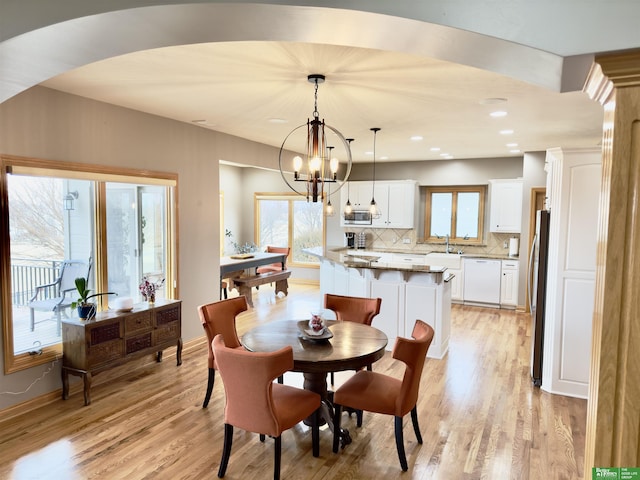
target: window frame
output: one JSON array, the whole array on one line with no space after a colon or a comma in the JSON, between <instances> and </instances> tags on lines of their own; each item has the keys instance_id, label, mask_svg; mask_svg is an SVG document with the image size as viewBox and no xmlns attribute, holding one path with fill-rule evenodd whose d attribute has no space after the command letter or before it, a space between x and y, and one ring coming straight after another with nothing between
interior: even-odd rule
<instances>
[{"instance_id":1,"label":"window frame","mask_svg":"<svg viewBox=\"0 0 640 480\"><path fill-rule=\"evenodd\" d=\"M430 186L426 187L425 192L426 199L425 204L425 213L424 238L427 243L442 243L442 237L438 237L430 231L432 214L431 207L432 202L431 199L433 193L452 193L452 210L450 231L452 232L448 241L461 245L480 245L484 244L484 223L487 192L487 185L469 185L467 186ZM457 199L458 193L469 193L474 192L479 193L478 218L478 237L467 239L457 236L456 228L457 220Z\"/></svg>"},{"instance_id":2,"label":"window frame","mask_svg":"<svg viewBox=\"0 0 640 480\"><path fill-rule=\"evenodd\" d=\"M288 201L288 246L292 246L287 261L287 265L291 267L319 269L320 263L311 263L297 262L293 261L293 202L298 201L308 202L305 197L292 192L279 193L273 192L254 192L254 243L260 246L260 215L259 200L279 200ZM326 233L326 216L323 214L326 208L325 203L325 196L323 193L322 204L322 248L325 249Z\"/></svg>"},{"instance_id":3,"label":"window frame","mask_svg":"<svg viewBox=\"0 0 640 480\"><path fill-rule=\"evenodd\" d=\"M95 182L95 217L94 234L95 238L93 266L97 291L104 291L108 282L106 232L106 182L116 182L167 186L166 209L166 230L167 252L166 293L168 298L178 298L178 265L177 260L178 238L178 210L177 206L178 190L178 175L174 173L41 159L8 155L0 155L0 254L0 293L3 339L4 373L8 374L54 361L62 356L62 342L53 345L42 347L42 355L31 355L27 353L15 354L13 340L13 320L11 290L11 243L9 235L9 223L10 217L8 197L7 175L14 171L20 174L89 180Z\"/></svg>"}]
</instances>

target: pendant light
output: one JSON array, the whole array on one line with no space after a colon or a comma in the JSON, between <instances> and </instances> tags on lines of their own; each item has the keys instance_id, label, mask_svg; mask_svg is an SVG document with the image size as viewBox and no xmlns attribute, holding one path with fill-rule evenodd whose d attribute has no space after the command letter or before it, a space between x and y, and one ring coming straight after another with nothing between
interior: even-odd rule
<instances>
[{"instance_id":1,"label":"pendant light","mask_svg":"<svg viewBox=\"0 0 640 480\"><path fill-rule=\"evenodd\" d=\"M370 130L374 132L373 151L373 169L372 194L372 198L369 209L370 214L372 219L377 219L381 217L381 212L374 198L375 194L375 182L376 148L376 138L377 132L382 129L375 127Z\"/></svg>"},{"instance_id":2,"label":"pendant light","mask_svg":"<svg viewBox=\"0 0 640 480\"><path fill-rule=\"evenodd\" d=\"M345 215L349 215L353 212L353 208L351 203L350 200L350 185L348 181L347 182L347 201L345 205L344 212ZM351 142L355 139L351 138L347 138L346 141L348 142L349 148L350 149Z\"/></svg>"},{"instance_id":3,"label":"pendant light","mask_svg":"<svg viewBox=\"0 0 640 480\"><path fill-rule=\"evenodd\" d=\"M331 185L329 182L327 185L328 187L327 202L325 206L324 213L326 217L333 217L335 214L334 208L331 202ZM333 146L328 146L329 153L328 157L331 163L337 163L337 159L335 159L332 155Z\"/></svg>"},{"instance_id":4,"label":"pendant light","mask_svg":"<svg viewBox=\"0 0 640 480\"><path fill-rule=\"evenodd\" d=\"M343 135L337 130L321 120L318 110L318 88L325 80L325 76L321 74L310 74L306 79L314 85L314 103L313 118L295 128L287 135L282 143L279 154L279 170L284 181L295 193L305 196L308 201L318 202L323 200L325 184L336 183L334 194L340 189L351 173L352 161L351 151ZM343 159L346 163L344 176L341 181L338 177L339 162L337 158L329 159L326 154L327 146L327 139L326 134L332 132L344 149L344 155ZM304 141L306 151L304 157L296 155L293 159L294 184L290 183L285 174L285 170L290 171L290 166L283 166L291 152L285 146L288 140L292 143L298 145L291 148L301 150L303 143L302 131L306 133ZM304 187L299 190L293 185L299 181ZM297 131L298 135L294 135Z\"/></svg>"}]
</instances>

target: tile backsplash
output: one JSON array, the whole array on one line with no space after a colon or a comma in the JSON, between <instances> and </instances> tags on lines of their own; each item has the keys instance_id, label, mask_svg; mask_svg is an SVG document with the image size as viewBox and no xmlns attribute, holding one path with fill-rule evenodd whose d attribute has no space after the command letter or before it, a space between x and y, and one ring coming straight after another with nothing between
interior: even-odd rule
<instances>
[{"instance_id":1,"label":"tile backsplash","mask_svg":"<svg viewBox=\"0 0 640 480\"><path fill-rule=\"evenodd\" d=\"M366 249L390 250L402 252L425 253L436 251L437 252L445 252L445 240L440 243L423 243L418 239L416 230L412 229L384 229L362 228L345 228L344 231L352 231L356 233L365 232L366 236ZM460 250L467 254L509 255L509 242L510 238L515 237L519 239L520 234L496 233L488 232L486 235L486 244L477 246L450 244L456 252ZM520 250L522 246L520 242Z\"/></svg>"}]
</instances>

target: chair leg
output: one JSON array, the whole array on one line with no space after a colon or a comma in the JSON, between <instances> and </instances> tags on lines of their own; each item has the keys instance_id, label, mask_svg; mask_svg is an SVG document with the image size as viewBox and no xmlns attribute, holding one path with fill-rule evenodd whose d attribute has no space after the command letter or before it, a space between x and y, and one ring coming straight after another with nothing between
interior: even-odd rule
<instances>
[{"instance_id":1,"label":"chair leg","mask_svg":"<svg viewBox=\"0 0 640 480\"><path fill-rule=\"evenodd\" d=\"M408 467L406 458L405 453L403 439L403 418L401 417L395 416L395 437L399 460L403 471L407 471Z\"/></svg>"},{"instance_id":2,"label":"chair leg","mask_svg":"<svg viewBox=\"0 0 640 480\"><path fill-rule=\"evenodd\" d=\"M363 422L363 410L356 410L356 413L357 427L361 427Z\"/></svg>"},{"instance_id":3,"label":"chair leg","mask_svg":"<svg viewBox=\"0 0 640 480\"><path fill-rule=\"evenodd\" d=\"M260 441L263 443L264 443L266 438L265 434L259 434Z\"/></svg>"},{"instance_id":4,"label":"chair leg","mask_svg":"<svg viewBox=\"0 0 640 480\"><path fill-rule=\"evenodd\" d=\"M319 434L320 412L320 407L313 412L312 418L312 449L314 457L319 457L319 445L320 439Z\"/></svg>"},{"instance_id":5,"label":"chair leg","mask_svg":"<svg viewBox=\"0 0 640 480\"><path fill-rule=\"evenodd\" d=\"M340 429L342 408L341 405L334 404L334 417L333 421L334 425L333 438L333 453L338 453L338 447L340 439Z\"/></svg>"},{"instance_id":6,"label":"chair leg","mask_svg":"<svg viewBox=\"0 0 640 480\"><path fill-rule=\"evenodd\" d=\"M415 407L411 410L411 416L412 422L417 439L418 443L421 444L423 443L422 437L420 431L418 420L417 411L417 406L413 406Z\"/></svg>"},{"instance_id":7,"label":"chair leg","mask_svg":"<svg viewBox=\"0 0 640 480\"><path fill-rule=\"evenodd\" d=\"M32 308L30 308L30 331L34 331L35 321L35 316L34 309Z\"/></svg>"},{"instance_id":8,"label":"chair leg","mask_svg":"<svg viewBox=\"0 0 640 480\"><path fill-rule=\"evenodd\" d=\"M218 478L223 478L225 474L229 459L231 451L232 446L233 430L233 426L225 423L224 436L224 443L222 457L221 462L218 473Z\"/></svg>"},{"instance_id":9,"label":"chair leg","mask_svg":"<svg viewBox=\"0 0 640 480\"><path fill-rule=\"evenodd\" d=\"M275 437L275 442L274 447L275 451L274 456L274 480L280 480L281 460L281 435L277 436L279 437Z\"/></svg>"},{"instance_id":10,"label":"chair leg","mask_svg":"<svg viewBox=\"0 0 640 480\"><path fill-rule=\"evenodd\" d=\"M204 401L202 407L205 408L207 407L211 397L214 384L215 376L215 369L211 368L209 368L208 375L208 380L206 393Z\"/></svg>"},{"instance_id":11,"label":"chair leg","mask_svg":"<svg viewBox=\"0 0 640 480\"><path fill-rule=\"evenodd\" d=\"M336 384L335 383L334 372L332 372L334 371L330 372L330 381L332 386Z\"/></svg>"},{"instance_id":12,"label":"chair leg","mask_svg":"<svg viewBox=\"0 0 640 480\"><path fill-rule=\"evenodd\" d=\"M278 376L277 381L277 383L282 384L283 384L283 375L279 375L281 376Z\"/></svg>"}]
</instances>

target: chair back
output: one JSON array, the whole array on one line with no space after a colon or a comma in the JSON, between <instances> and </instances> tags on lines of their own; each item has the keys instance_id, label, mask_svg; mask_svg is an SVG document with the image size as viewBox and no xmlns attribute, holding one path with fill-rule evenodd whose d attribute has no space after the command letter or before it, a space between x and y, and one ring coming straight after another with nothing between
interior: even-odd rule
<instances>
[{"instance_id":1,"label":"chair back","mask_svg":"<svg viewBox=\"0 0 640 480\"><path fill-rule=\"evenodd\" d=\"M274 379L292 369L294 364L292 347L288 346L274 352L252 352L242 349L231 348L225 344L226 338L217 334L213 341L213 347L219 372L224 382L226 400L225 405L224 422L247 431L253 432L276 437L281 434L282 428L278 421L278 416L274 410L274 405L272 393Z\"/></svg>"},{"instance_id":2,"label":"chair back","mask_svg":"<svg viewBox=\"0 0 640 480\"><path fill-rule=\"evenodd\" d=\"M237 334L235 322L237 315L248 309L246 298L242 296L222 300L199 306L198 313L204 329L206 333L209 353L209 368L215 368L215 364L214 355L212 347L212 341L217 334L221 334L224 338L225 344L232 348L239 348L241 344Z\"/></svg>"},{"instance_id":3,"label":"chair back","mask_svg":"<svg viewBox=\"0 0 640 480\"><path fill-rule=\"evenodd\" d=\"M72 290L76 290L75 281L76 278L85 278L89 283L89 277L92 261L90 257L88 262L83 260L64 260L61 267L60 280L59 286L61 295Z\"/></svg>"},{"instance_id":4,"label":"chair back","mask_svg":"<svg viewBox=\"0 0 640 480\"><path fill-rule=\"evenodd\" d=\"M325 294L324 301L324 307L335 312L338 321L349 321L362 324L371 325L373 318L380 313L381 302L381 298L368 298L336 295L330 294Z\"/></svg>"},{"instance_id":5,"label":"chair back","mask_svg":"<svg viewBox=\"0 0 640 480\"><path fill-rule=\"evenodd\" d=\"M418 396L420 381L427 352L434 336L434 331L432 327L420 320L416 320L412 333L413 339L409 339L397 337L392 354L393 358L401 361L406 364L406 367L402 382L401 390L400 394L396 400L396 411L395 415L401 417L410 411L416 404Z\"/></svg>"},{"instance_id":6,"label":"chair back","mask_svg":"<svg viewBox=\"0 0 640 480\"><path fill-rule=\"evenodd\" d=\"M274 263L258 267L256 270L257 273L263 273L286 270L286 262L290 253L290 247L286 247L266 246L266 253L283 253L287 255L287 258L284 263L284 268L281 262Z\"/></svg>"}]
</instances>

